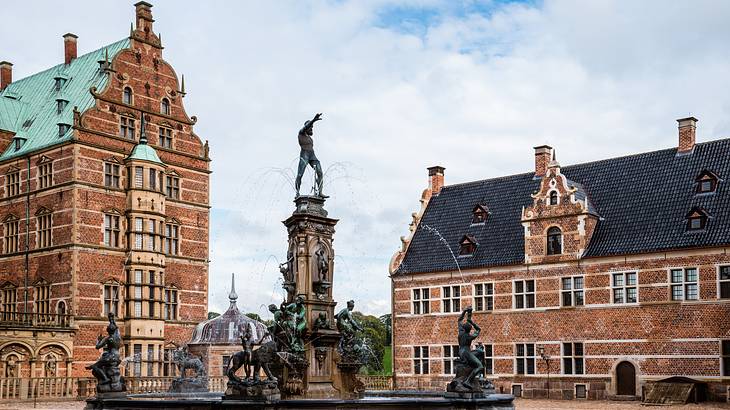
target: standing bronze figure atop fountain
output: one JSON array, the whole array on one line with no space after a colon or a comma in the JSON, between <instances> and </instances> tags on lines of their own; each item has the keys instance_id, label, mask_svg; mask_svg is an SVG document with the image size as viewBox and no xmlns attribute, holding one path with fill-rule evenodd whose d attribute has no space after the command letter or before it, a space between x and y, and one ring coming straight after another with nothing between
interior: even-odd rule
<instances>
[{"instance_id":1,"label":"standing bronze figure atop fountain","mask_svg":"<svg viewBox=\"0 0 730 410\"><path fill-rule=\"evenodd\" d=\"M493 387L490 382L483 379L483 372L484 350L482 344L477 344L477 348L473 350L471 348L472 342L479 336L481 329L472 319L472 308L468 307L462 311L458 321L458 335L459 357L454 363L456 374L455 378L447 385L446 397L477 398L483 397L488 393L493 393Z\"/></svg>"},{"instance_id":2,"label":"standing bronze figure atop fountain","mask_svg":"<svg viewBox=\"0 0 730 410\"><path fill-rule=\"evenodd\" d=\"M96 390L98 394L120 393L126 391L124 379L120 373L119 367L120 361L119 350L122 344L120 333L117 325L115 321L113 313L109 313L108 317L109 323L107 327L107 336L99 335L95 347L104 351L98 361L86 368L91 370L93 375L97 380L97 385Z\"/></svg>"},{"instance_id":3,"label":"standing bronze figure atop fountain","mask_svg":"<svg viewBox=\"0 0 730 410\"><path fill-rule=\"evenodd\" d=\"M314 123L322 119L322 113L317 113L311 120L307 120L298 134L298 142L301 148L300 152L297 175L295 184L296 194L297 198L300 194L301 180L308 164L314 169L315 175L315 196L323 198L328 198L322 193L323 181L323 174L321 165L315 154L313 146L314 144L312 137Z\"/></svg>"}]
</instances>

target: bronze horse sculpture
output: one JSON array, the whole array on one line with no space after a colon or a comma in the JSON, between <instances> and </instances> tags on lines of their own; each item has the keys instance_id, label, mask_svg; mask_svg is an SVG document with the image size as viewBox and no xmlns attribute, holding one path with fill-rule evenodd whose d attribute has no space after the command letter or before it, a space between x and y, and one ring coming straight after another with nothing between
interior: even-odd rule
<instances>
[{"instance_id":1,"label":"bronze horse sculpture","mask_svg":"<svg viewBox=\"0 0 730 410\"><path fill-rule=\"evenodd\" d=\"M279 380L272 374L268 364L271 363L277 358L277 346L275 341L269 341L264 343L257 349L251 353L251 363L253 366L253 381L258 383L260 370L263 369L269 381L275 382ZM235 373L246 363L246 351L241 351L234 354L230 359L226 373L230 381L234 381L239 383L243 382Z\"/></svg>"}]
</instances>

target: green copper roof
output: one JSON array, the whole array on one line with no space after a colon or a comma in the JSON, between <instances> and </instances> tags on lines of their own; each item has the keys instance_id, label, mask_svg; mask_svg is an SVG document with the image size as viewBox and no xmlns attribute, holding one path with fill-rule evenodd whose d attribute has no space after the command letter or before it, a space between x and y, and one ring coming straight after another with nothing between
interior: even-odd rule
<instances>
[{"instance_id":1,"label":"green copper roof","mask_svg":"<svg viewBox=\"0 0 730 410\"><path fill-rule=\"evenodd\" d=\"M121 50L129 47L129 39L124 39L79 57L67 65L61 64L30 76L13 82L0 92L0 129L15 132L16 136L27 140L17 151L12 143L0 156L0 161L19 156L69 140L73 136L70 127L73 123L73 107L76 106L82 112L94 105L94 99L89 90L93 86L100 90L106 86L109 76L100 70L99 60L104 60L107 52L110 60ZM59 135L59 124L69 124L69 130L63 135ZM59 98L68 102L59 115L57 111ZM56 78L61 78L65 80L60 90L56 90Z\"/></svg>"},{"instance_id":2,"label":"green copper roof","mask_svg":"<svg viewBox=\"0 0 730 410\"><path fill-rule=\"evenodd\" d=\"M153 148L147 144L146 138L142 139L141 137L140 143L136 145L133 149L131 153L127 158L127 160L141 160L148 161L164 165L164 164L160 159L154 148Z\"/></svg>"}]
</instances>

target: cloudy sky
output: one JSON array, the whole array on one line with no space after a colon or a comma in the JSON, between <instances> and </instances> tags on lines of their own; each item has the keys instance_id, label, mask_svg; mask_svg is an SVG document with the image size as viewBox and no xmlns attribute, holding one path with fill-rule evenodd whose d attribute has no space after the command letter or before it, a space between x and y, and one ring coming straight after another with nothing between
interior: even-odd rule
<instances>
[{"instance_id":1,"label":"cloudy sky","mask_svg":"<svg viewBox=\"0 0 730 410\"><path fill-rule=\"evenodd\" d=\"M676 119L690 114L699 118L698 141L730 137L730 1L534 1L522 2L463 0L240 1L160 0L154 2L155 29L163 34L164 58L186 77L186 110L199 118L195 131L212 145L210 310L221 312L226 307L230 273L237 273L240 308L264 314L263 305L282 299L277 265L286 252L286 232L281 222L293 211L291 183L298 155L297 130L317 111L325 114L315 130L315 149L326 170L329 215L339 219L336 237L335 298L342 302L353 297L362 311L379 315L389 310L388 261L400 243L427 180L426 166L444 165L447 184L528 171L533 168L533 146L546 143L554 146L563 165L676 146ZM70 31L78 35L81 54L127 36L134 12L131 0L58 2L5 0L0 35L0 60L12 61L16 80L62 61L62 34Z\"/></svg>"}]
</instances>

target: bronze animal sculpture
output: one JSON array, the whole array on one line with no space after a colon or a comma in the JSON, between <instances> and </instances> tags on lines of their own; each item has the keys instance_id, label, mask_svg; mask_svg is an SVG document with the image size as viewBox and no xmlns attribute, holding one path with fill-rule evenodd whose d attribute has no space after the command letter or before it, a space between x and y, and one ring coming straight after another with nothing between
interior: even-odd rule
<instances>
[{"instance_id":1,"label":"bronze animal sculpture","mask_svg":"<svg viewBox=\"0 0 730 410\"><path fill-rule=\"evenodd\" d=\"M273 363L278 357L276 352L277 350L276 342L272 341L264 342L258 349L251 351L251 358L250 362L253 366L253 370L252 379L254 384L260 381L259 374L262 368L268 380L275 382L279 379L274 376L269 367L269 364ZM239 351L231 357L226 373L230 382L244 383L246 382L234 374L245 364L246 358L246 351Z\"/></svg>"}]
</instances>

